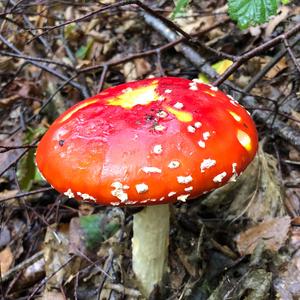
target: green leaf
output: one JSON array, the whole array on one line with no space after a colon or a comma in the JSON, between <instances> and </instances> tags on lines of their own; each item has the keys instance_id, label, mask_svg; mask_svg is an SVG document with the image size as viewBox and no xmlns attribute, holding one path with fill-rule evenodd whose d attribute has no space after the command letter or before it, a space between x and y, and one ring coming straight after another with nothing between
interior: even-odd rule
<instances>
[{"instance_id":1,"label":"green leaf","mask_svg":"<svg viewBox=\"0 0 300 300\"><path fill-rule=\"evenodd\" d=\"M39 173L37 168L35 164L35 149L31 149L23 156L18 165L17 176L20 186L21 190L30 190L32 186L33 182L39 181L43 180ZM33 140L42 135L46 130L44 127L39 127L35 129L33 129L29 128L23 141L25 145L26 144L29 144L33 142Z\"/></svg>"},{"instance_id":2,"label":"green leaf","mask_svg":"<svg viewBox=\"0 0 300 300\"><path fill-rule=\"evenodd\" d=\"M278 8L279 0L228 0L229 10L229 14L233 21L237 21L238 25L241 29L245 29L249 27L249 26L261 24L267 22L270 17L271 16L276 14Z\"/></svg>"},{"instance_id":3,"label":"green leaf","mask_svg":"<svg viewBox=\"0 0 300 300\"><path fill-rule=\"evenodd\" d=\"M66 26L65 25L64 30L65 37L67 40L76 29L76 25L74 24L70 24Z\"/></svg>"},{"instance_id":4,"label":"green leaf","mask_svg":"<svg viewBox=\"0 0 300 300\"><path fill-rule=\"evenodd\" d=\"M171 16L171 19L173 19L177 17L177 15L181 13L184 8L186 8L189 2L189 0L179 0L175 2L177 3L176 4Z\"/></svg>"},{"instance_id":5,"label":"green leaf","mask_svg":"<svg viewBox=\"0 0 300 300\"><path fill-rule=\"evenodd\" d=\"M34 163L34 155L35 151L36 150L32 149L27 152L27 153L21 160L19 163L18 170L17 174L19 183L21 189L27 191L31 189L33 181L36 175L36 167Z\"/></svg>"},{"instance_id":6,"label":"green leaf","mask_svg":"<svg viewBox=\"0 0 300 300\"><path fill-rule=\"evenodd\" d=\"M80 217L80 226L83 231L84 238L86 247L90 250L95 249L103 242L115 234L120 227L119 222L115 219L110 219L102 215L97 214L93 215L85 216Z\"/></svg>"},{"instance_id":7,"label":"green leaf","mask_svg":"<svg viewBox=\"0 0 300 300\"><path fill-rule=\"evenodd\" d=\"M85 46L81 46L76 52L76 57L80 59L85 59L87 57L88 53L90 50L93 44L93 40L91 40L93 39L89 40Z\"/></svg>"}]
</instances>

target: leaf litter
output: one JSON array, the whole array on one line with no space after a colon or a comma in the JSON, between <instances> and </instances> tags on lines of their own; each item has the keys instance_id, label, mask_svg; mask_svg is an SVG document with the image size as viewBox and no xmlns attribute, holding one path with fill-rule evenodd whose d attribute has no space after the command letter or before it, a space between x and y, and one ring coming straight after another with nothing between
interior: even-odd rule
<instances>
[{"instance_id":1,"label":"leaf litter","mask_svg":"<svg viewBox=\"0 0 300 300\"><path fill-rule=\"evenodd\" d=\"M172 229L170 233L169 280L166 291L169 297L184 299L275 299L275 294L282 299L300 298L299 252L300 242L299 220L300 210L299 167L299 151L279 140L274 140L262 123L257 122L260 134L266 138L261 145L257 157L237 181L185 205L178 204L173 207ZM92 206L85 207L54 192L32 194L20 199L17 195L21 192L31 191L47 185L37 174L34 162L34 150L28 152L21 161L17 158L23 150L18 148L0 153L0 172L11 164L15 166L2 176L0 182L0 197L16 196L14 200L1 203L0 252L1 276L10 287L5 290L10 299L16 299L24 295L23 286L28 290L27 296L38 288L37 294L40 299L76 299L97 299L100 285L100 299L141 299L131 268L130 240L132 232L131 217L134 211L127 209L123 212ZM66 64L65 70L55 66L55 70L67 75L72 74L72 66L79 70L85 67L116 60L132 53L137 53L163 44L161 35L145 25L135 7L112 10L93 19L67 25L63 29L47 34L43 39L26 44L32 37L29 30L20 30L19 34L11 35L11 29L18 33L17 24L22 24L21 17L16 24L3 22L2 30L15 46L29 56L49 58ZM30 143L40 137L42 133L60 113L83 98L80 92L71 85L64 85L62 80L21 59L0 55L0 70L5 84L14 79L0 94L0 145L5 148ZM191 3L174 14L174 22L190 33L195 33L221 22L225 23L209 31L201 38L203 43L218 50L235 55L242 49L246 51L285 30L289 24L295 24L299 6L282 7L282 13L271 20L269 24L238 32L234 24L226 22L227 5L218 7L211 1L205 1L197 4ZM143 56L109 67L103 86L108 87L123 82L159 75L158 60L166 74L174 76L201 77L201 73L172 48L155 56ZM299 130L299 108L293 68L289 56L283 56L252 90L266 109L272 109L270 100L285 99L277 103L284 112L292 116L290 120L284 119L287 124ZM69 21L99 8L99 2L84 3L75 1L79 5L55 4L51 8L42 3L22 8L33 26L39 27L56 25L63 19ZM230 79L238 87L245 88L253 76L272 63L274 54L279 49L275 48L262 54L242 66ZM101 72L96 70L77 79L93 93L98 90ZM209 63L217 65L217 70L221 75L232 62L214 55L207 55ZM164 15L171 15L173 7L169 2L162 6ZM6 135L20 125L21 129L16 135ZM31 257L40 252L43 258L31 261ZM49 97L53 98L41 112L42 105ZM190 1L177 1L183 7ZM34 121L27 125L30 116L35 116ZM110 5L116 1L102 1ZM1 44L0 50L8 50ZM50 68L55 64L45 64Z\"/></svg>"}]
</instances>

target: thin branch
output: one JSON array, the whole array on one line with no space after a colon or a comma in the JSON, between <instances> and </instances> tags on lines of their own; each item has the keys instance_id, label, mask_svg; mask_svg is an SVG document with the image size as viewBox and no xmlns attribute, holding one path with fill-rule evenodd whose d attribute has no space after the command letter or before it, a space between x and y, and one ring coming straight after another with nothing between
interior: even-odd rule
<instances>
[{"instance_id":1,"label":"thin branch","mask_svg":"<svg viewBox=\"0 0 300 300\"><path fill-rule=\"evenodd\" d=\"M288 38L284 38L284 40L283 38L284 44L294 64L299 74L300 74L300 66L291 48L292 46L290 45L288 40L286 39Z\"/></svg>"},{"instance_id":2,"label":"thin branch","mask_svg":"<svg viewBox=\"0 0 300 300\"><path fill-rule=\"evenodd\" d=\"M51 187L44 187L46 188L42 188L35 190L27 192L23 192L16 194L17 195L1 198L0 199L0 203L3 202L14 199L17 199L25 197L39 193L45 192L53 190L53 188Z\"/></svg>"},{"instance_id":3,"label":"thin branch","mask_svg":"<svg viewBox=\"0 0 300 300\"><path fill-rule=\"evenodd\" d=\"M134 4L138 6L151 15L152 15L166 23L167 25L177 32L178 32L184 36L185 38L189 39L192 37L171 21L165 18L160 15L154 10L153 10L148 6L137 0L129 0L125 1L121 1L117 3L108 5L85 15L81 17L68 21L58 25L52 26L45 31L35 36L35 37L28 41L30 44L33 40L42 36L49 33L54 30L60 28L73 23L78 23L87 20L96 15L111 9Z\"/></svg>"},{"instance_id":4,"label":"thin branch","mask_svg":"<svg viewBox=\"0 0 300 300\"><path fill-rule=\"evenodd\" d=\"M255 48L245 53L238 57L238 58L218 79L212 84L217 86L221 84L232 74L245 62L264 51L268 50L269 49L299 32L300 30L300 23L294 27L286 32L274 38Z\"/></svg>"},{"instance_id":5,"label":"thin branch","mask_svg":"<svg viewBox=\"0 0 300 300\"><path fill-rule=\"evenodd\" d=\"M0 54L4 56L14 57L16 58L23 59L29 61L33 61L40 62L57 65L68 69L74 71L75 71L75 68L71 66L61 62L50 59L35 57L30 56L26 55L17 54L12 52L4 51L0 50Z\"/></svg>"},{"instance_id":6,"label":"thin branch","mask_svg":"<svg viewBox=\"0 0 300 300\"><path fill-rule=\"evenodd\" d=\"M28 59L27 61L39 68L49 73L62 80L67 81L68 81L70 85L79 90L86 99L87 97L88 99L89 95L85 88L81 85L75 82L66 76L42 63L41 63ZM19 55L23 56L23 54L13 45L0 34L0 40L9 48Z\"/></svg>"}]
</instances>

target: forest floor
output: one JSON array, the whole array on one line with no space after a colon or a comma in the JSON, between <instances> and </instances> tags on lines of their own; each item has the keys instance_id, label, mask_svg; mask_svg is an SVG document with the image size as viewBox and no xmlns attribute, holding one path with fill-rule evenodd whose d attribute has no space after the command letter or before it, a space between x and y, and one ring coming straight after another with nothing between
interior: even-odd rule
<instances>
[{"instance_id":1,"label":"forest floor","mask_svg":"<svg viewBox=\"0 0 300 300\"><path fill-rule=\"evenodd\" d=\"M72 105L108 87L131 81L150 77L171 76L202 79L212 82L243 104L255 120L260 138L259 151L254 161L237 181L193 201L172 205L172 215L167 279L163 287L151 299L300 299L300 92L300 29L300 8L295 0L280 9L280 13L264 25L240 30L228 16L226 1L192 1L183 12L171 18L174 7L173 1L86 1L0 1L0 239L0 299L142 299L131 268L132 216L138 209L105 207L77 202L53 190L39 175L34 161L36 145L54 119ZM92 241L93 251L86 241L89 234L79 218L97 213L96 224L113 222L117 229L113 235L107 235L102 226L98 226L99 240Z\"/></svg>"}]
</instances>

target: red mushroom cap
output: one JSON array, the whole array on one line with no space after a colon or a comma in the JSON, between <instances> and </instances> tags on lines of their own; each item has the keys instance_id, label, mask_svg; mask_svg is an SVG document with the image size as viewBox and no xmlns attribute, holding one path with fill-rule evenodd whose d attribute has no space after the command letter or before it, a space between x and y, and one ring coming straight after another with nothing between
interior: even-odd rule
<instances>
[{"instance_id":1,"label":"red mushroom cap","mask_svg":"<svg viewBox=\"0 0 300 300\"><path fill-rule=\"evenodd\" d=\"M160 204L193 198L224 185L229 179L234 178L251 162L257 150L258 138L254 123L246 110L234 100L213 86L180 78L165 77L143 80L124 84L110 88L93 97L85 100L70 108L53 123L39 144L36 156L37 165L42 174L54 188L70 197L85 200L91 200L103 205L131 205Z\"/></svg>"}]
</instances>

